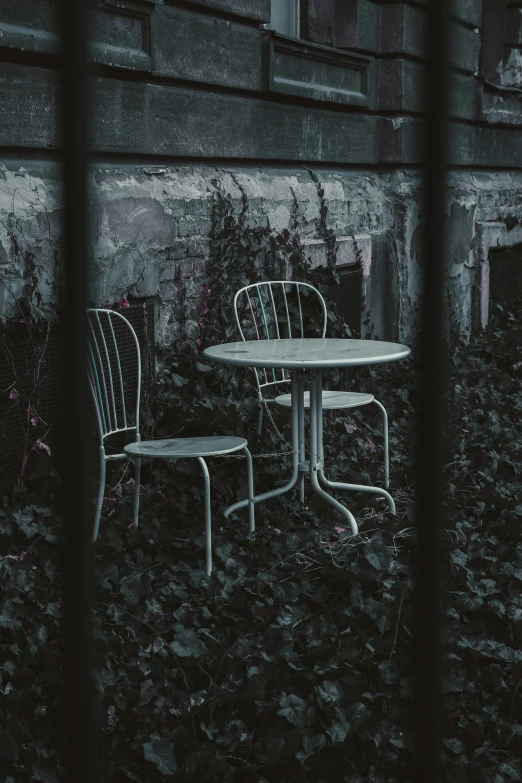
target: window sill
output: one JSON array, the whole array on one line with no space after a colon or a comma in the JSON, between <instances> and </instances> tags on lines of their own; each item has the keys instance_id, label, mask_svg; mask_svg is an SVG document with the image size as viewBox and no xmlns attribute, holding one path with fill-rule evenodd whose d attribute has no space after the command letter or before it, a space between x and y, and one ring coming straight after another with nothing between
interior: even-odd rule
<instances>
[{"instance_id":1,"label":"window sill","mask_svg":"<svg viewBox=\"0 0 522 783\"><path fill-rule=\"evenodd\" d=\"M368 70L373 58L344 51L273 33L268 31L265 35L266 73L267 91L302 97L319 101L364 107L368 106Z\"/></svg>"},{"instance_id":2,"label":"window sill","mask_svg":"<svg viewBox=\"0 0 522 783\"><path fill-rule=\"evenodd\" d=\"M481 120L489 124L515 126L519 127L522 126L522 89L514 87L508 87L500 85L484 80L480 98L480 108Z\"/></svg>"}]
</instances>

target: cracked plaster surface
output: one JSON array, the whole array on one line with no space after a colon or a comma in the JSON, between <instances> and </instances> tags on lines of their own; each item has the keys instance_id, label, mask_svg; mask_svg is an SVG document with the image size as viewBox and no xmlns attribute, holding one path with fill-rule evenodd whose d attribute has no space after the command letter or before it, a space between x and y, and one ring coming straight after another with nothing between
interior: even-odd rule
<instances>
[{"instance_id":1,"label":"cracked plaster surface","mask_svg":"<svg viewBox=\"0 0 522 783\"><path fill-rule=\"evenodd\" d=\"M195 336L210 246L212 198L217 188L230 198L238 215L246 199L246 223L251 226L268 226L277 232L287 228L313 244L318 260L327 249L320 244L320 201L316 185L307 169L239 167L235 169L197 165L150 167L128 165L96 167L91 174L92 268L93 298L99 306L129 292L140 297L154 297L157 303L159 343L169 343L179 335L181 288L185 289L185 316L190 334ZM376 311L394 298L393 311L386 321L393 324L393 334L379 334L381 316L374 316L378 336L409 342L413 336L422 262L422 223L419 175L412 171L374 172L317 169L313 171L321 185L328 210L327 225L338 237L369 236L366 296ZM451 174L448 184L449 247L446 268L449 308L466 333L473 327L473 300L480 262L476 238L476 223L485 221L522 220L522 174L505 172L460 172ZM19 222L28 248L36 249L42 258L49 259L54 241L59 239L61 215L60 187L56 170L50 165L46 170L36 164L12 162L0 167L0 271L15 292L20 290L23 273L7 228ZM12 299L2 287L0 306L3 316L12 314ZM396 295L389 297L389 280L395 280ZM47 297L53 295L42 274Z\"/></svg>"}]
</instances>

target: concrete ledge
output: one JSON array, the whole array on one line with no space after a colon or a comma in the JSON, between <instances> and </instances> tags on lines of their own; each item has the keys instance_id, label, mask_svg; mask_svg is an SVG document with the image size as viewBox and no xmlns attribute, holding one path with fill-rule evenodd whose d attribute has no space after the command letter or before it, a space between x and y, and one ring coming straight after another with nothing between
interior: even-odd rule
<instances>
[{"instance_id":1,"label":"concrete ledge","mask_svg":"<svg viewBox=\"0 0 522 783\"><path fill-rule=\"evenodd\" d=\"M341 267L355 265L358 261L357 253L354 241L355 238L361 257L361 263L363 271L363 278L368 278L370 273L371 263L371 234L358 234L354 237L350 236L341 236L336 238L336 267ZM322 239L305 238L302 242L306 255L311 262L313 269L320 266L327 267L327 243Z\"/></svg>"}]
</instances>

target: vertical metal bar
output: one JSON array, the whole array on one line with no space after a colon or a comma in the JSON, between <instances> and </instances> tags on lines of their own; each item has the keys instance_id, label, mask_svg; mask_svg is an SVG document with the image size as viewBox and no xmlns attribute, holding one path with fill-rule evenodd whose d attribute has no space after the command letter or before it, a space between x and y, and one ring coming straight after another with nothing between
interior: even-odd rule
<instances>
[{"instance_id":1,"label":"vertical metal bar","mask_svg":"<svg viewBox=\"0 0 522 783\"><path fill-rule=\"evenodd\" d=\"M96 364L90 341L88 343L88 349L91 361L91 368L92 374L98 394L95 400L96 409L99 420L103 427L103 431L100 433L102 438L110 429L106 423L103 406L103 400Z\"/></svg>"},{"instance_id":2,"label":"vertical metal bar","mask_svg":"<svg viewBox=\"0 0 522 783\"><path fill-rule=\"evenodd\" d=\"M301 336L302 339L304 337L303 320L302 313L302 309L300 293L300 287L299 283L296 283L296 288L298 304L300 324Z\"/></svg>"},{"instance_id":3,"label":"vertical metal bar","mask_svg":"<svg viewBox=\"0 0 522 783\"><path fill-rule=\"evenodd\" d=\"M305 421L304 408L304 381L299 377L298 398L298 417L299 439L299 462L304 463L306 459ZM299 498L300 502L304 503L305 495L305 476L304 471L301 471L299 475L298 487L299 489Z\"/></svg>"},{"instance_id":4,"label":"vertical metal bar","mask_svg":"<svg viewBox=\"0 0 522 783\"><path fill-rule=\"evenodd\" d=\"M274 315L274 319L276 330L277 339L280 339L280 334L278 322L277 312L274 298L271 283L267 283L268 286Z\"/></svg>"},{"instance_id":5,"label":"vertical metal bar","mask_svg":"<svg viewBox=\"0 0 522 783\"><path fill-rule=\"evenodd\" d=\"M442 526L442 479L441 460L442 404L445 381L444 310L445 204L449 130L447 122L448 90L448 0L432 0L429 10L428 63L426 83L426 125L424 133L424 214L425 224L420 346L422 371L419 451L417 458L419 473L417 505L419 540L417 577L418 581L416 636L416 782L434 783L440 779L440 749L441 707L439 673L440 585L439 533Z\"/></svg>"},{"instance_id":6,"label":"vertical metal bar","mask_svg":"<svg viewBox=\"0 0 522 783\"><path fill-rule=\"evenodd\" d=\"M90 115L88 97L90 85L88 73L88 0L69 0L63 4L63 107L61 140L63 152L63 171L65 221L64 228L66 312L64 326L63 377L64 410L63 497L66 524L64 558L64 605L66 644L65 680L66 742L65 766L67 783L93 783L101 778L96 761L98 743L95 728L95 702L92 682L91 573L91 546L92 520L87 481L89 465L88 386L86 375L87 356L88 254L89 243L87 182Z\"/></svg>"},{"instance_id":7,"label":"vertical metal bar","mask_svg":"<svg viewBox=\"0 0 522 783\"><path fill-rule=\"evenodd\" d=\"M121 398L123 421L124 428L127 428L126 406L122 371L119 353L119 349L117 344L112 321L112 317L108 315L108 319L112 337L117 363L119 378ZM118 426L117 419L116 420L116 426Z\"/></svg>"},{"instance_id":8,"label":"vertical metal bar","mask_svg":"<svg viewBox=\"0 0 522 783\"><path fill-rule=\"evenodd\" d=\"M236 292L233 303L234 313L237 326L242 340L246 340L242 329L238 309L239 311L238 302L239 297L243 292L247 293L244 288Z\"/></svg>"},{"instance_id":9,"label":"vertical metal bar","mask_svg":"<svg viewBox=\"0 0 522 783\"><path fill-rule=\"evenodd\" d=\"M281 339L278 321L278 317L277 310L272 288L272 284L269 282L265 285L268 285L272 306L274 314L274 318L276 330L277 339ZM281 376L280 381L277 381L275 377L275 372L276 371L272 370L274 379L276 383L283 382L287 380L284 369L280 369L280 374Z\"/></svg>"},{"instance_id":10,"label":"vertical metal bar","mask_svg":"<svg viewBox=\"0 0 522 783\"><path fill-rule=\"evenodd\" d=\"M283 281L281 284L283 293L285 308L287 320L288 328L288 338L292 338L291 329L291 322L289 314L287 297L286 295L285 284Z\"/></svg>"},{"instance_id":11,"label":"vertical metal bar","mask_svg":"<svg viewBox=\"0 0 522 783\"><path fill-rule=\"evenodd\" d=\"M265 328L266 340L270 339L269 327L264 306L262 301L262 297L260 289L259 284L256 284L257 293L261 309L262 317L264 324ZM273 381L277 383L274 367L271 370Z\"/></svg>"},{"instance_id":12,"label":"vertical metal bar","mask_svg":"<svg viewBox=\"0 0 522 783\"><path fill-rule=\"evenodd\" d=\"M105 432L105 425L103 417L103 413L100 408L99 399L96 393L96 388L97 380L96 382L91 368L89 368L88 374L89 384L94 405L97 419L100 442L103 443Z\"/></svg>"},{"instance_id":13,"label":"vertical metal bar","mask_svg":"<svg viewBox=\"0 0 522 783\"><path fill-rule=\"evenodd\" d=\"M248 288L244 288L251 313L258 341L261 339L258 328L255 314L254 310L253 305L248 292ZM265 384L268 383L268 378L266 368L264 368L263 371L265 379ZM257 370L256 373L257 375Z\"/></svg>"},{"instance_id":14,"label":"vertical metal bar","mask_svg":"<svg viewBox=\"0 0 522 783\"><path fill-rule=\"evenodd\" d=\"M105 412L108 424L108 431L111 431L113 428L111 420L110 409L103 363L99 348L98 339L93 326L91 318L89 318L89 327L92 334L92 341L93 341L99 367L105 401ZM102 406L103 404L103 398L101 398ZM100 328L99 322L98 325Z\"/></svg>"},{"instance_id":15,"label":"vertical metal bar","mask_svg":"<svg viewBox=\"0 0 522 783\"><path fill-rule=\"evenodd\" d=\"M321 293L316 289L314 289L315 292L320 301L322 309L323 315L323 322L322 337L324 340L326 333L328 317L325 301Z\"/></svg>"},{"instance_id":16,"label":"vertical metal bar","mask_svg":"<svg viewBox=\"0 0 522 783\"><path fill-rule=\"evenodd\" d=\"M106 361L107 371L107 375L110 389L113 414L114 419L112 429L118 429L115 401L112 371L109 353L98 311L96 311L95 315L97 322ZM110 322L109 318L106 319ZM110 418L110 412L109 414L109 420Z\"/></svg>"},{"instance_id":17,"label":"vertical metal bar","mask_svg":"<svg viewBox=\"0 0 522 783\"><path fill-rule=\"evenodd\" d=\"M260 303L262 318L264 325L265 329L266 339L270 339L270 334L264 306L262 301L262 297L260 289L259 284L256 284L256 288L259 302Z\"/></svg>"}]
</instances>

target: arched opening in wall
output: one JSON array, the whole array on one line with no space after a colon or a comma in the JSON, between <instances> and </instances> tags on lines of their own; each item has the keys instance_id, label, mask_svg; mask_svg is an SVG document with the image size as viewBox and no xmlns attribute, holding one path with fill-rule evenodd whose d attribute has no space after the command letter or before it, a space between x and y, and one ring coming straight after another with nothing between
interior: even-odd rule
<instances>
[{"instance_id":1,"label":"arched opening in wall","mask_svg":"<svg viewBox=\"0 0 522 783\"><path fill-rule=\"evenodd\" d=\"M490 249L489 256L489 305L490 311L499 306L505 309L511 309L520 304L522 300L522 242L508 247Z\"/></svg>"},{"instance_id":2,"label":"arched opening in wall","mask_svg":"<svg viewBox=\"0 0 522 783\"><path fill-rule=\"evenodd\" d=\"M328 298L336 305L338 313L349 327L353 337L358 339L361 335L363 296L363 268L360 262L335 267L335 280L325 278L324 282L328 282Z\"/></svg>"},{"instance_id":3,"label":"arched opening in wall","mask_svg":"<svg viewBox=\"0 0 522 783\"><path fill-rule=\"evenodd\" d=\"M497 301L503 307L502 301L506 302L512 300L516 290L519 290L522 265L522 225L516 216L512 216L503 221L485 221L476 223L477 254L478 266L476 307L477 325L483 329L487 327L493 300Z\"/></svg>"}]
</instances>

